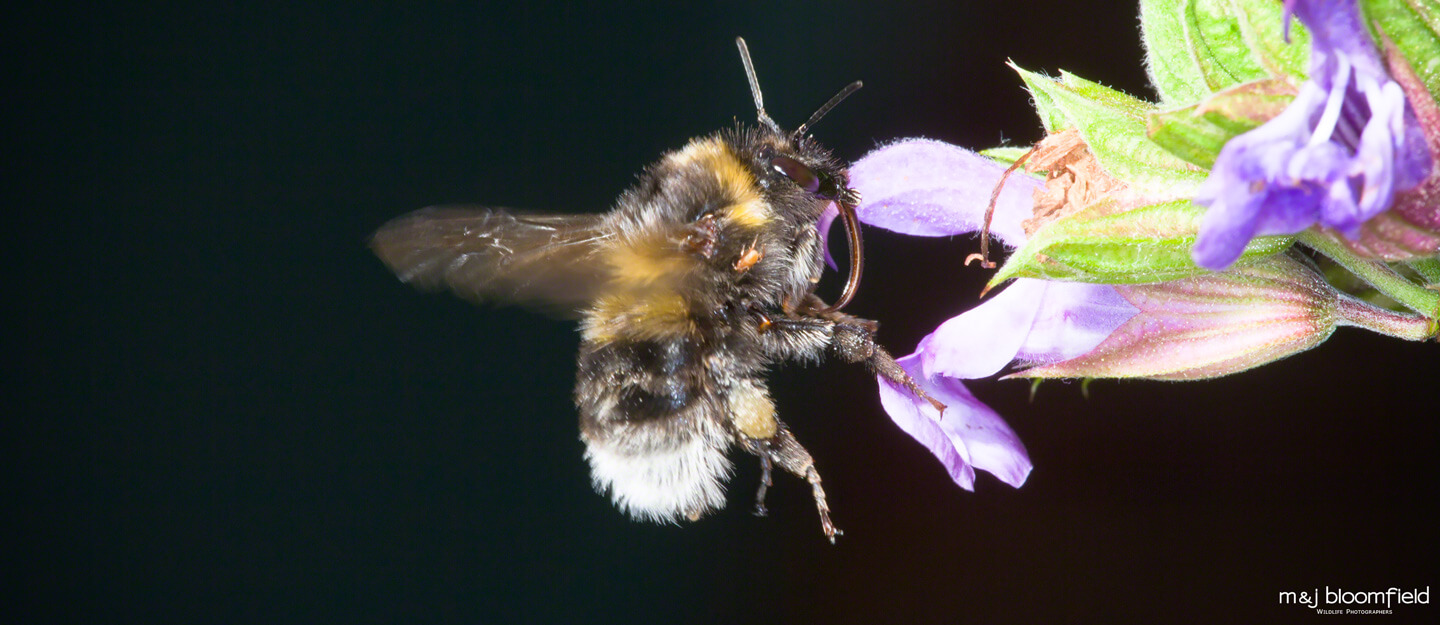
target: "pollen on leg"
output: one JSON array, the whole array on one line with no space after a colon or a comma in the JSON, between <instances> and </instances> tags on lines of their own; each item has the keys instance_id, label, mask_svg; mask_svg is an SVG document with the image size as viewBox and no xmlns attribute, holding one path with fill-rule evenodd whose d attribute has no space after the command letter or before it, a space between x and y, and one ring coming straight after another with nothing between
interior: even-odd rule
<instances>
[{"instance_id":1,"label":"pollen on leg","mask_svg":"<svg viewBox=\"0 0 1440 625\"><path fill-rule=\"evenodd\" d=\"M748 383L737 384L731 391L729 399L730 417L737 430L746 436L755 439L769 439L775 435L779 427L775 414L775 407L765 390Z\"/></svg>"}]
</instances>

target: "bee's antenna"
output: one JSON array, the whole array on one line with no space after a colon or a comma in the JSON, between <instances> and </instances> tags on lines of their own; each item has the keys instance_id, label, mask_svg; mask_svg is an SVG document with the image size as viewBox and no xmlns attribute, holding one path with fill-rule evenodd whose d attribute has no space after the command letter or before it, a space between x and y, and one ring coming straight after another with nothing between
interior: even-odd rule
<instances>
[{"instance_id":1,"label":"bee's antenna","mask_svg":"<svg viewBox=\"0 0 1440 625\"><path fill-rule=\"evenodd\" d=\"M832 109L851 94L863 87L863 82L858 80L845 87L817 110L812 115L808 120L797 128L794 134L797 138L803 136L810 126L814 125Z\"/></svg>"},{"instance_id":2,"label":"bee's antenna","mask_svg":"<svg viewBox=\"0 0 1440 625\"><path fill-rule=\"evenodd\" d=\"M746 43L742 37L736 37L736 43L739 50L746 75L758 113L759 121L777 132L780 130L778 124L771 119L765 111L763 103L763 98Z\"/></svg>"}]
</instances>

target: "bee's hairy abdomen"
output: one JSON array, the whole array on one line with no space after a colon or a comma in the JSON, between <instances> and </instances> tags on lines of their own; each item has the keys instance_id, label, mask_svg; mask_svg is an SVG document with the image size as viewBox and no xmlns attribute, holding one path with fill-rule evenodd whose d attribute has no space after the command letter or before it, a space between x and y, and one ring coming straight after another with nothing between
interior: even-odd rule
<instances>
[{"instance_id":1,"label":"bee's hairy abdomen","mask_svg":"<svg viewBox=\"0 0 1440 625\"><path fill-rule=\"evenodd\" d=\"M735 440L724 411L724 401L698 341L684 336L659 339L618 339L601 342L585 341L579 357L576 402L580 412L581 433L596 490L609 494L615 505L635 519L662 522L697 518L725 504L724 485L733 469L727 453Z\"/></svg>"}]
</instances>

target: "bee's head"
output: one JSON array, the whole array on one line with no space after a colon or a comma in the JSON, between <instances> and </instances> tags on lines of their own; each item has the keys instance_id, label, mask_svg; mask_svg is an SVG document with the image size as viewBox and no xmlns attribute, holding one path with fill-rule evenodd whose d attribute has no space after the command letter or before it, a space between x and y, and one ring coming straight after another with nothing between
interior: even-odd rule
<instances>
[{"instance_id":1,"label":"bee's head","mask_svg":"<svg viewBox=\"0 0 1440 625\"><path fill-rule=\"evenodd\" d=\"M801 192L823 203L832 203L852 205L858 203L858 192L848 187L848 177L843 168L822 148L813 142L805 139L778 141L762 145L756 155L761 167L773 176L787 180Z\"/></svg>"},{"instance_id":2,"label":"bee's head","mask_svg":"<svg viewBox=\"0 0 1440 625\"><path fill-rule=\"evenodd\" d=\"M798 202L780 202L787 206L813 206L815 213L800 216L804 219L818 219L825 206L831 203L835 205L845 225L851 252L851 267L845 290L829 311L838 310L848 303L857 289L863 263L863 256L858 219L854 210L860 199L859 193L848 186L848 179L843 166L836 162L827 150L815 143L807 134L808 130L833 108L864 84L860 81L852 82L814 112L808 120L791 133L787 133L765 112L762 94L744 38L736 39L757 112L759 127L755 137L758 146L753 157L770 179L783 178L793 184L794 189L782 190L774 185L766 185L773 193L799 195ZM803 201L807 195L811 201Z\"/></svg>"}]
</instances>

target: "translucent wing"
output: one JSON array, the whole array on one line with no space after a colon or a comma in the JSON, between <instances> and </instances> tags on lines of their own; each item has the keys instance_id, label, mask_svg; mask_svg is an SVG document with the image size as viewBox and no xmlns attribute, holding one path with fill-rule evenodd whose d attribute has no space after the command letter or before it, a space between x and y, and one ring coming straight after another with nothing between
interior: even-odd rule
<instances>
[{"instance_id":1,"label":"translucent wing","mask_svg":"<svg viewBox=\"0 0 1440 625\"><path fill-rule=\"evenodd\" d=\"M522 213L483 207L429 207L395 219L378 230L371 243L372 249L403 281L431 291L447 287L464 298L480 303L516 303L562 317L574 317L579 309L593 300L604 279L603 264L597 261L598 245L607 236L601 229L602 215L571 215Z\"/></svg>"}]
</instances>

